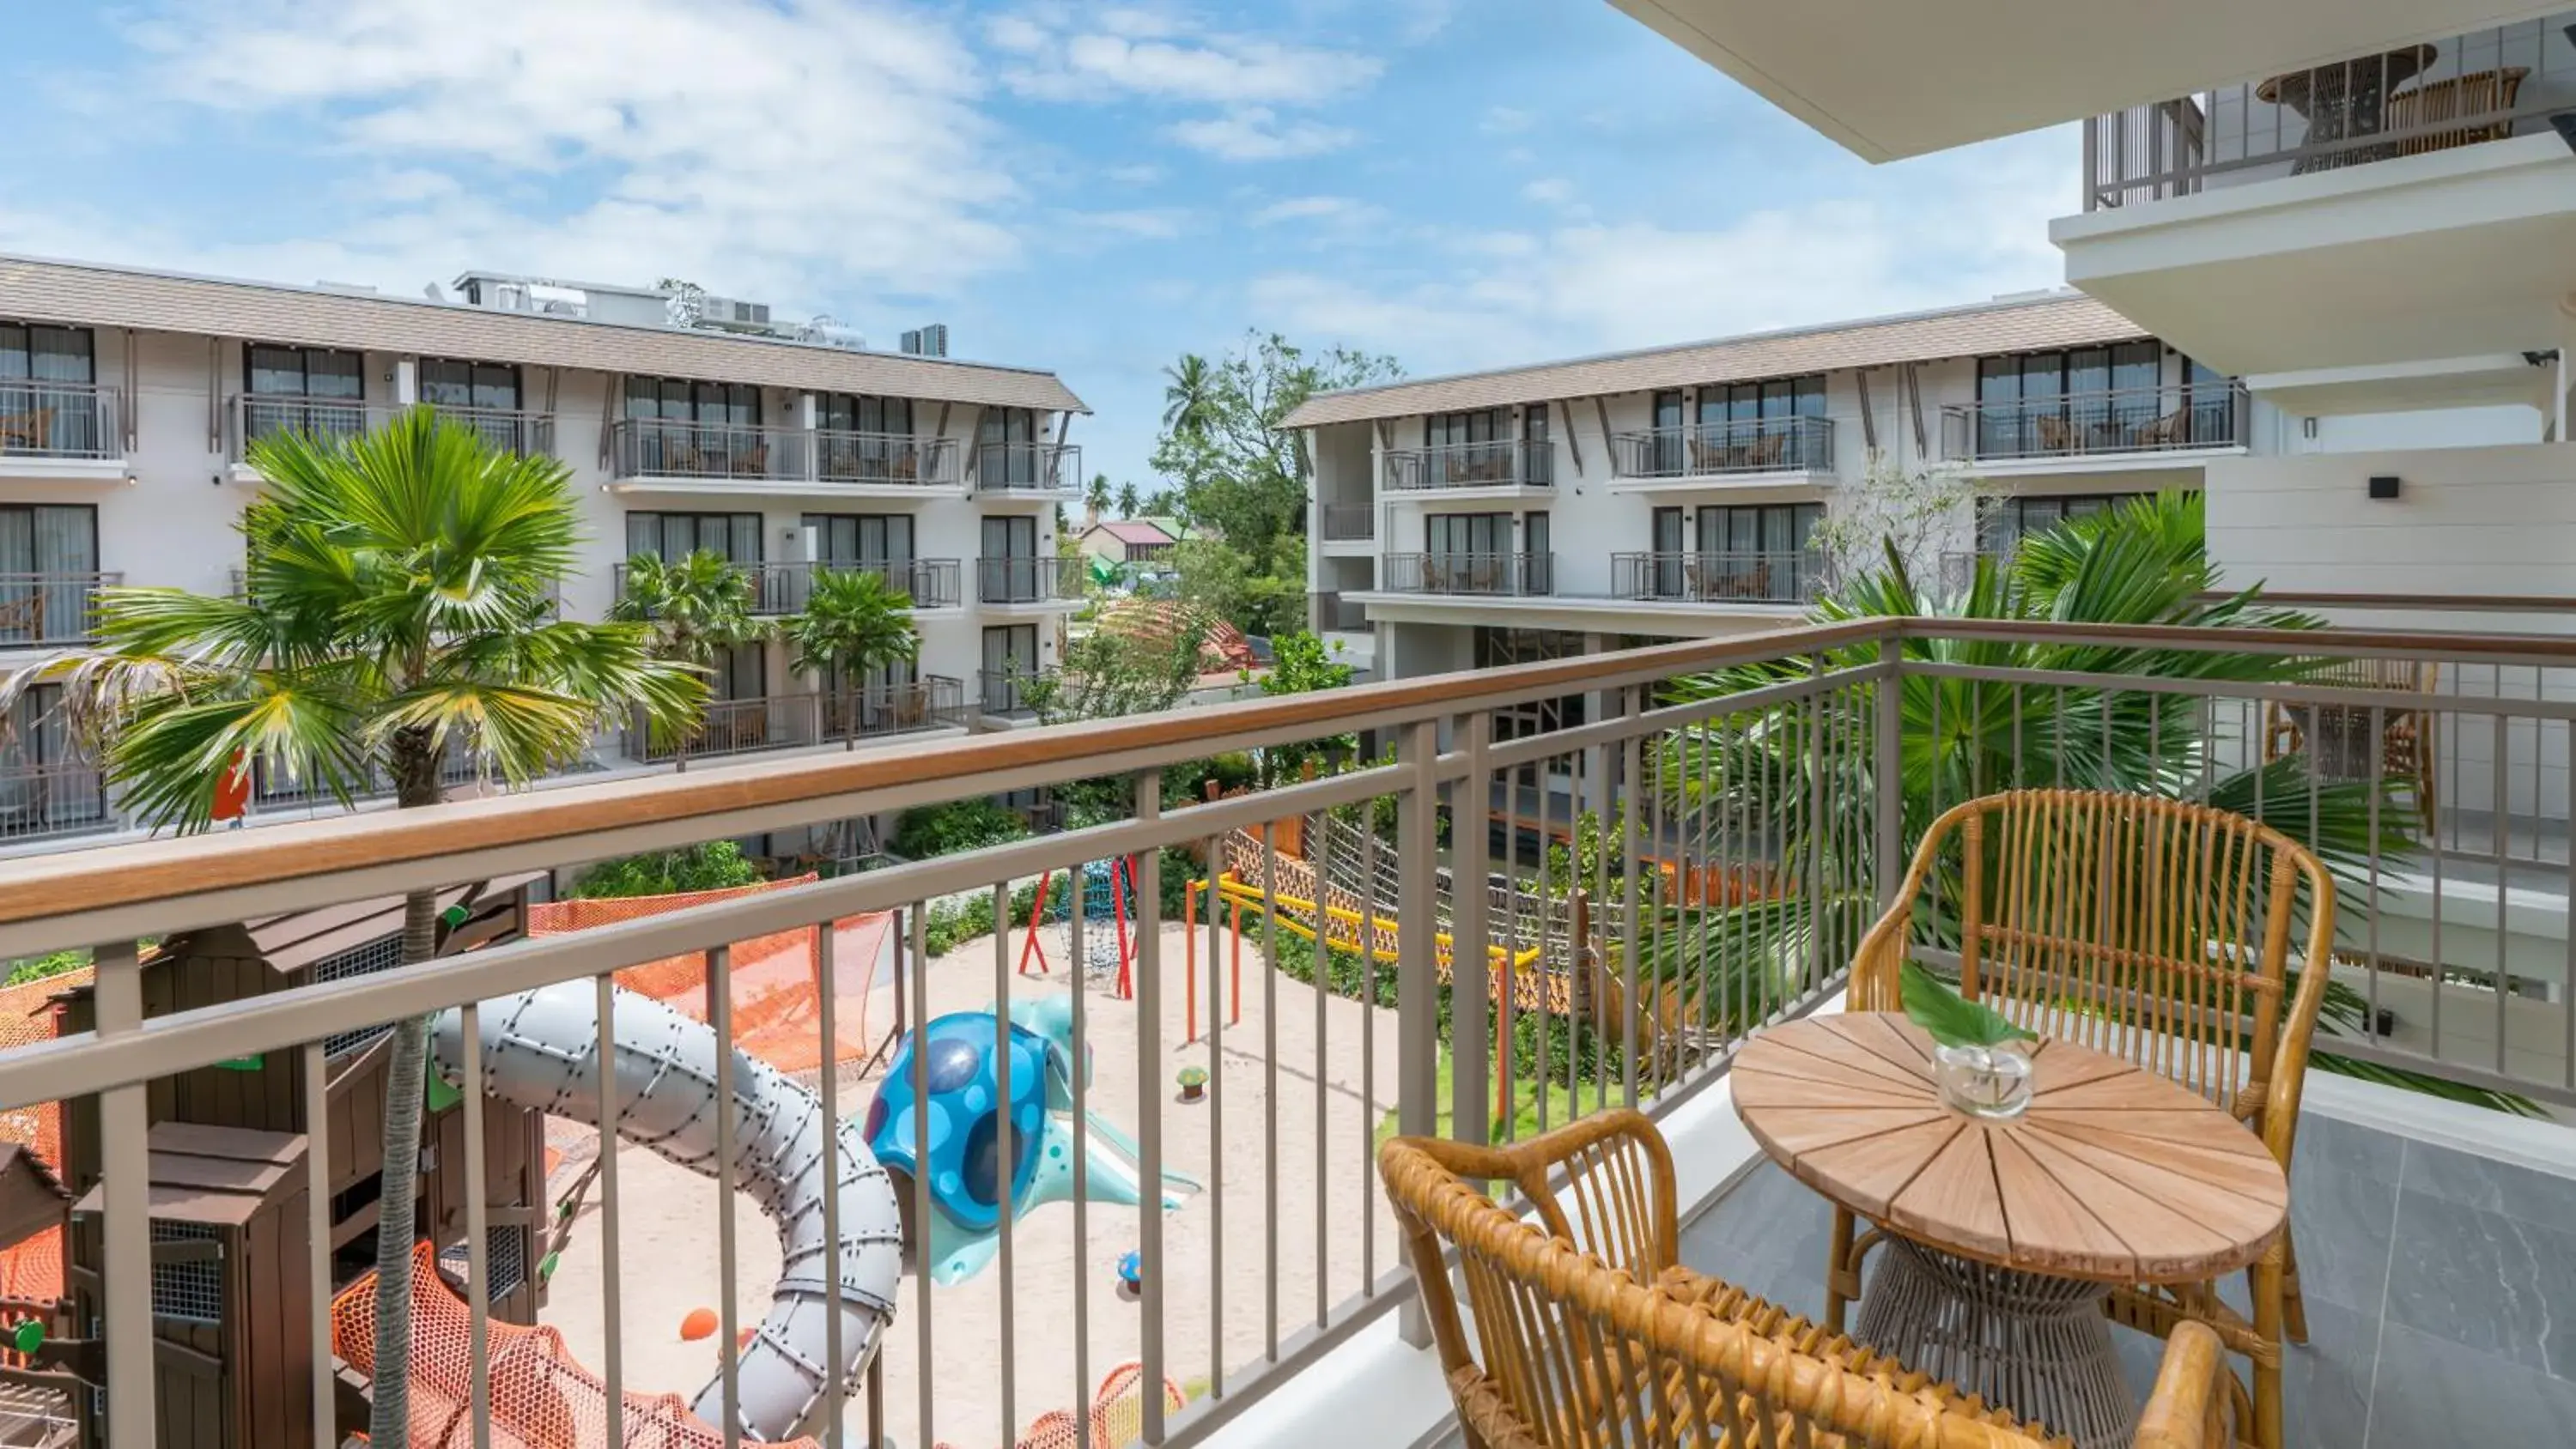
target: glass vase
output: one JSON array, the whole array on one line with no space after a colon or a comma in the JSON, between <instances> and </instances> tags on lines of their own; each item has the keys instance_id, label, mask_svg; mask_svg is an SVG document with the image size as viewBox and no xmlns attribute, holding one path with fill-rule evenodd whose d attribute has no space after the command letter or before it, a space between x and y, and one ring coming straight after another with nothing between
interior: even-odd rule
<instances>
[{"instance_id":1,"label":"glass vase","mask_svg":"<svg viewBox=\"0 0 2576 1449\"><path fill-rule=\"evenodd\" d=\"M1936 1078L1944 1103L1961 1112L1985 1119L2012 1119L2024 1113L2031 1099L2031 1060L2018 1042L1999 1045L1935 1045Z\"/></svg>"}]
</instances>

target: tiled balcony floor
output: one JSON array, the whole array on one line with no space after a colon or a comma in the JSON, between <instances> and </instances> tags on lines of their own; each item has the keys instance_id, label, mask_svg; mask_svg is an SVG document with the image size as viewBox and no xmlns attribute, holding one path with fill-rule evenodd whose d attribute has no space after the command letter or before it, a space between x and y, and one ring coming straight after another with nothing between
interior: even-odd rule
<instances>
[{"instance_id":1,"label":"tiled balcony floor","mask_svg":"<svg viewBox=\"0 0 2576 1449\"><path fill-rule=\"evenodd\" d=\"M2555 1445L2576 1442L2576 1182L2310 1113L2303 1123L2293 1173L2293 1213L2311 1331L2309 1344L2289 1346L2286 1371L2289 1443L2319 1449L2415 1449L2431 1445ZM1766 1162L1707 1209L1682 1235L1682 1260L1811 1316L1820 1316L1829 1218L1824 1200ZM2134 1387L2145 1393L2161 1350L2155 1340L2114 1327Z\"/></svg>"}]
</instances>

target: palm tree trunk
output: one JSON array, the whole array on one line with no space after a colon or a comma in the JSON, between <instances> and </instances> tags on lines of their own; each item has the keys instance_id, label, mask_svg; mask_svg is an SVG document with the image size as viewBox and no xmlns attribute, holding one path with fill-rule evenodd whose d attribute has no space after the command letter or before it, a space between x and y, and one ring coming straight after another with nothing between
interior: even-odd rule
<instances>
[{"instance_id":1,"label":"palm tree trunk","mask_svg":"<svg viewBox=\"0 0 2576 1449\"><path fill-rule=\"evenodd\" d=\"M390 1057L376 1251L378 1289L374 1309L374 1359L369 1436L378 1449L406 1449L408 1442L408 1372L413 1250L417 1235L416 1206L427 1065L428 1017L414 1017L396 1023ZM397 733L389 750L399 809L439 803L439 755L424 730ZM418 890L406 896L400 961L406 966L431 960L436 953L438 915L437 892Z\"/></svg>"}]
</instances>

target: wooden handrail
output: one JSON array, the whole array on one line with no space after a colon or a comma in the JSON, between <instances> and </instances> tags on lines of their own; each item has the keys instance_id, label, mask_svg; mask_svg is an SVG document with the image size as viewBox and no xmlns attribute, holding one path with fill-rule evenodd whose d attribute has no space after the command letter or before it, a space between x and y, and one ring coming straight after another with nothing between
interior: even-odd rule
<instances>
[{"instance_id":1,"label":"wooden handrail","mask_svg":"<svg viewBox=\"0 0 2576 1449\"><path fill-rule=\"evenodd\" d=\"M784 806L831 796L953 780L964 795L997 773L1052 767L1069 779L1098 771L1099 761L1123 755L1145 769L1207 753L1216 741L1283 740L1393 725L1486 708L1523 696L1572 693L1879 640L1890 634L1888 621L1808 625L1618 653L1370 684L1304 695L1248 700L1148 715L720 767L564 787L401 811L382 811L36 856L0 865L0 925L141 904L161 899L546 842L572 843L585 835Z\"/></svg>"}]
</instances>

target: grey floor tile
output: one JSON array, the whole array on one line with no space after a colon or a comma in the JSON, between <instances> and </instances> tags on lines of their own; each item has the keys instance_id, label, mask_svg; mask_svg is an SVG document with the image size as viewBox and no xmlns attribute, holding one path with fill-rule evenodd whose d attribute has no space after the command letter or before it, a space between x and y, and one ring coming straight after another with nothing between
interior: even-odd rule
<instances>
[{"instance_id":1,"label":"grey floor tile","mask_svg":"<svg viewBox=\"0 0 2576 1449\"><path fill-rule=\"evenodd\" d=\"M2329 1167L2341 1172L2394 1184L2399 1181L2406 1140L2382 1130L2311 1113L2302 1113L2295 1142L2292 1169L2293 1182L2315 1167Z\"/></svg>"},{"instance_id":2,"label":"grey floor tile","mask_svg":"<svg viewBox=\"0 0 2576 1449\"><path fill-rule=\"evenodd\" d=\"M2291 1182L2293 1236L2305 1297L2377 1315L2388 1279L2399 1192L2396 1175L2381 1177L2351 1173L2322 1162L2294 1173ZM2230 1301L2243 1309L2243 1274L2236 1274Z\"/></svg>"},{"instance_id":3,"label":"grey floor tile","mask_svg":"<svg viewBox=\"0 0 2576 1449\"><path fill-rule=\"evenodd\" d=\"M2391 1323L2384 1328L2371 1414L2367 1449L2444 1449L2448 1446L2562 1446L2576 1439L2576 1383L2506 1362L2490 1354Z\"/></svg>"},{"instance_id":4,"label":"grey floor tile","mask_svg":"<svg viewBox=\"0 0 2576 1449\"><path fill-rule=\"evenodd\" d=\"M2379 1336L2375 1318L2326 1302L2310 1307L2310 1342L2286 1347L2284 1359L2284 1414L2288 1445L2295 1449L2358 1449L2363 1439L2373 1363ZM2115 1342L2128 1383L2142 1404L2152 1391L2166 1345L2161 1339L2115 1326ZM2244 1360L2230 1357L2231 1372L2245 1373Z\"/></svg>"},{"instance_id":5,"label":"grey floor tile","mask_svg":"<svg viewBox=\"0 0 2576 1449\"><path fill-rule=\"evenodd\" d=\"M2562 1378L2576 1378L2576 1236L2409 1189L2401 1193L2386 1312L2389 1323Z\"/></svg>"},{"instance_id":6,"label":"grey floor tile","mask_svg":"<svg viewBox=\"0 0 2576 1449\"><path fill-rule=\"evenodd\" d=\"M2410 1143L2403 1176L2404 1186L2449 1201L2506 1215L2566 1233L2576 1233L2576 1180L2491 1160L2439 1146Z\"/></svg>"}]
</instances>

